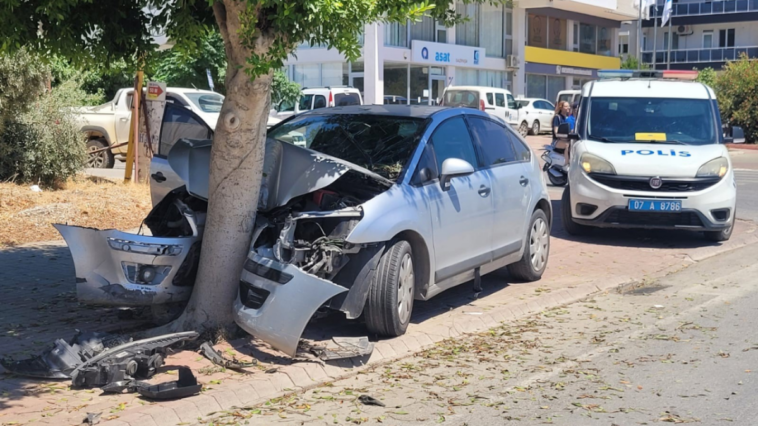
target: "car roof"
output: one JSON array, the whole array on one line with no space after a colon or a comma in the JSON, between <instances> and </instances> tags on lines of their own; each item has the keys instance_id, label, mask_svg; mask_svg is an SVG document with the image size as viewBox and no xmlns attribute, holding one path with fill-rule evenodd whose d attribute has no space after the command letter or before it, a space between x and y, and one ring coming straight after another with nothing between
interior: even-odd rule
<instances>
[{"instance_id":1,"label":"car roof","mask_svg":"<svg viewBox=\"0 0 758 426\"><path fill-rule=\"evenodd\" d=\"M494 87L484 86L451 86L445 89L447 91L459 90L482 91L497 91L501 92L512 93L506 89Z\"/></svg>"},{"instance_id":2,"label":"car roof","mask_svg":"<svg viewBox=\"0 0 758 426\"><path fill-rule=\"evenodd\" d=\"M329 87L323 86L325 87L306 87L301 90L305 93L310 91L312 92L331 91L336 90L354 92L358 93L360 92L357 88L353 87L343 86L337 86Z\"/></svg>"},{"instance_id":3,"label":"car roof","mask_svg":"<svg viewBox=\"0 0 758 426\"><path fill-rule=\"evenodd\" d=\"M705 85L699 82L676 80L652 79L630 79L626 80L614 79L596 81L590 85L585 86L583 97L599 97L662 98L697 99L716 99L715 93Z\"/></svg>"},{"instance_id":4,"label":"car roof","mask_svg":"<svg viewBox=\"0 0 758 426\"><path fill-rule=\"evenodd\" d=\"M438 112L445 110L450 110L454 108L436 106L416 105L355 105L350 106L326 108L322 108L303 113L309 115L335 115L340 114L351 115L351 114L395 116L425 119ZM463 110L477 111L469 108L459 108Z\"/></svg>"},{"instance_id":5,"label":"car roof","mask_svg":"<svg viewBox=\"0 0 758 426\"><path fill-rule=\"evenodd\" d=\"M542 98L519 98L515 100L518 101L529 101L533 102L538 101L544 101L549 103L553 103L552 102L546 99Z\"/></svg>"}]
</instances>

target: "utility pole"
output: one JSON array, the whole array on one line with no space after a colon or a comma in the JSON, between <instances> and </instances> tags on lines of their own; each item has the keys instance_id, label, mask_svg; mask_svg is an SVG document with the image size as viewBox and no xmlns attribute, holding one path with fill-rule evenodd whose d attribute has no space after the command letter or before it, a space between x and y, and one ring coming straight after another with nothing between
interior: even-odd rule
<instances>
[{"instance_id":1,"label":"utility pole","mask_svg":"<svg viewBox=\"0 0 758 426\"><path fill-rule=\"evenodd\" d=\"M643 15L642 10L645 4L646 4L645 0L639 0L639 16L637 28L636 45L637 49L636 50L636 55L638 66L638 70L641 70L642 66L641 48L642 30L642 19Z\"/></svg>"},{"instance_id":2,"label":"utility pole","mask_svg":"<svg viewBox=\"0 0 758 426\"><path fill-rule=\"evenodd\" d=\"M653 64L653 70L657 70L657 38L658 18L658 14L657 12L658 8L657 1L654 8L654 23L653 28L654 26L653 56L652 60Z\"/></svg>"},{"instance_id":3,"label":"utility pole","mask_svg":"<svg viewBox=\"0 0 758 426\"><path fill-rule=\"evenodd\" d=\"M668 40L667 61L667 68L665 69L669 70L670 68L671 56L670 58L671 52L673 38L672 29L672 23L673 19L670 17L668 21L669 26L668 31Z\"/></svg>"}]
</instances>

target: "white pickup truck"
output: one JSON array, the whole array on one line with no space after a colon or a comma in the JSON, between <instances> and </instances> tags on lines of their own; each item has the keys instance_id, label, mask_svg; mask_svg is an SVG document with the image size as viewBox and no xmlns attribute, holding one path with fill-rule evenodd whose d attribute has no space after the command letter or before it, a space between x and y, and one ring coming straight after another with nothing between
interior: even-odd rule
<instances>
[{"instance_id":1,"label":"white pickup truck","mask_svg":"<svg viewBox=\"0 0 758 426\"><path fill-rule=\"evenodd\" d=\"M87 166L93 168L112 168L116 158L123 162L126 158L131 118L131 108L134 90L130 87L119 90L111 101L100 106L79 108L76 113L82 130L87 136L87 151L97 151L89 156ZM215 129L224 99L223 95L211 91L185 88L173 88L169 87L166 91L166 98L167 102L185 107L193 112L204 121L211 129ZM271 117L268 124L270 126L281 120ZM112 150L100 150L110 146Z\"/></svg>"}]
</instances>

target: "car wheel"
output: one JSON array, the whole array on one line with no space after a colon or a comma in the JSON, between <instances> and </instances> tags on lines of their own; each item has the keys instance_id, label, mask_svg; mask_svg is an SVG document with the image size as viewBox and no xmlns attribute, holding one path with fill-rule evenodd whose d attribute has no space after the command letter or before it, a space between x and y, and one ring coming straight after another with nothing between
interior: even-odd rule
<instances>
[{"instance_id":1,"label":"car wheel","mask_svg":"<svg viewBox=\"0 0 758 426\"><path fill-rule=\"evenodd\" d=\"M535 135L539 135L540 131L540 124L536 119L532 125L532 134Z\"/></svg>"},{"instance_id":2,"label":"car wheel","mask_svg":"<svg viewBox=\"0 0 758 426\"><path fill-rule=\"evenodd\" d=\"M529 127L527 122L525 121L524 121L520 124L519 129L519 133L524 137L526 137L529 133Z\"/></svg>"},{"instance_id":3,"label":"car wheel","mask_svg":"<svg viewBox=\"0 0 758 426\"><path fill-rule=\"evenodd\" d=\"M398 241L391 245L382 255L371 283L364 311L366 325L369 331L383 336L396 337L404 334L410 322L415 292L415 273L411 245L406 241Z\"/></svg>"},{"instance_id":4,"label":"car wheel","mask_svg":"<svg viewBox=\"0 0 758 426\"><path fill-rule=\"evenodd\" d=\"M114 156L111 150L104 150L97 152L93 152L100 150L109 146L104 139L92 139L87 142L86 148L88 155L86 167L91 168L113 168L114 164Z\"/></svg>"},{"instance_id":5,"label":"car wheel","mask_svg":"<svg viewBox=\"0 0 758 426\"><path fill-rule=\"evenodd\" d=\"M734 226L734 222L729 228L718 231L708 231L704 232L705 238L708 240L716 242L723 242L729 240L732 234ZM736 213L733 219L733 222L736 217Z\"/></svg>"},{"instance_id":6,"label":"car wheel","mask_svg":"<svg viewBox=\"0 0 758 426\"><path fill-rule=\"evenodd\" d=\"M550 240L550 227L548 219L544 211L538 209L533 214L531 218L530 225L527 235L527 243L522 258L516 263L512 264L507 267L512 276L519 280L529 282L538 281L542 276L546 268L549 256Z\"/></svg>"},{"instance_id":7,"label":"car wheel","mask_svg":"<svg viewBox=\"0 0 758 426\"><path fill-rule=\"evenodd\" d=\"M570 186L567 186L564 190L561 201L561 216L563 227L569 235L575 236L587 234L591 229L587 226L579 224L573 221L571 212L570 191Z\"/></svg>"}]
</instances>

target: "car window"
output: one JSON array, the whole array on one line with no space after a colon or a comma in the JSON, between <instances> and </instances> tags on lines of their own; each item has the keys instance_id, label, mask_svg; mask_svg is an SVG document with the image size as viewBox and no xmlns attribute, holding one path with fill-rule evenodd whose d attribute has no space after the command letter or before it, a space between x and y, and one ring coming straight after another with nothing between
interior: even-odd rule
<instances>
[{"instance_id":1,"label":"car window","mask_svg":"<svg viewBox=\"0 0 758 426\"><path fill-rule=\"evenodd\" d=\"M299 102L299 110L302 111L306 111L311 110L312 103L313 99L313 95L302 95Z\"/></svg>"},{"instance_id":2,"label":"car window","mask_svg":"<svg viewBox=\"0 0 758 426\"><path fill-rule=\"evenodd\" d=\"M158 155L166 157L178 139L184 138L191 139L208 139L212 138L212 130L202 120L189 110L183 107L167 103L162 122L159 145L159 150Z\"/></svg>"},{"instance_id":3,"label":"car window","mask_svg":"<svg viewBox=\"0 0 758 426\"><path fill-rule=\"evenodd\" d=\"M277 110L279 112L294 112L295 108L295 103L290 101L283 101L278 105Z\"/></svg>"},{"instance_id":4,"label":"car window","mask_svg":"<svg viewBox=\"0 0 758 426\"><path fill-rule=\"evenodd\" d=\"M531 161L531 150L519 135L512 129L506 129L512 143L514 149L516 161Z\"/></svg>"},{"instance_id":5,"label":"car window","mask_svg":"<svg viewBox=\"0 0 758 426\"><path fill-rule=\"evenodd\" d=\"M572 95L570 94L564 94L559 96L558 101L565 101L570 102L572 98Z\"/></svg>"},{"instance_id":6,"label":"car window","mask_svg":"<svg viewBox=\"0 0 758 426\"><path fill-rule=\"evenodd\" d=\"M509 136L505 128L501 125L490 120L478 117L471 117L469 121L472 132L477 142L477 146L480 154L481 164L483 168L516 161L516 156Z\"/></svg>"},{"instance_id":7,"label":"car window","mask_svg":"<svg viewBox=\"0 0 758 426\"><path fill-rule=\"evenodd\" d=\"M505 95L501 93L496 93L495 96L496 102L496 106L499 107L505 107L506 105L505 99Z\"/></svg>"},{"instance_id":8,"label":"car window","mask_svg":"<svg viewBox=\"0 0 758 426\"><path fill-rule=\"evenodd\" d=\"M316 95L314 100L314 104L313 109L318 109L327 107L326 99L324 96L320 95Z\"/></svg>"},{"instance_id":9,"label":"car window","mask_svg":"<svg viewBox=\"0 0 758 426\"><path fill-rule=\"evenodd\" d=\"M472 141L471 136L462 117L454 117L444 122L437 127L432 135L431 140L435 156L437 169L441 172L443 163L446 159L455 158L465 160L476 168L477 160Z\"/></svg>"},{"instance_id":10,"label":"car window","mask_svg":"<svg viewBox=\"0 0 758 426\"><path fill-rule=\"evenodd\" d=\"M423 151L416 169L416 172L410 184L416 185L420 185L438 178L439 174L435 158L433 149L431 145L427 145Z\"/></svg>"},{"instance_id":11,"label":"car window","mask_svg":"<svg viewBox=\"0 0 758 426\"><path fill-rule=\"evenodd\" d=\"M452 107L464 107L479 108L479 92L466 90L449 90L445 92L444 101L444 105Z\"/></svg>"},{"instance_id":12,"label":"car window","mask_svg":"<svg viewBox=\"0 0 758 426\"><path fill-rule=\"evenodd\" d=\"M487 103L490 105L494 105L493 93L486 93L486 95Z\"/></svg>"},{"instance_id":13,"label":"car window","mask_svg":"<svg viewBox=\"0 0 758 426\"><path fill-rule=\"evenodd\" d=\"M555 109L555 105L547 101L543 101L544 107L547 110L551 112L553 112Z\"/></svg>"},{"instance_id":14,"label":"car window","mask_svg":"<svg viewBox=\"0 0 758 426\"><path fill-rule=\"evenodd\" d=\"M185 96L196 106L202 111L206 113L220 113L224 100L224 96L213 93L185 93Z\"/></svg>"},{"instance_id":15,"label":"car window","mask_svg":"<svg viewBox=\"0 0 758 426\"><path fill-rule=\"evenodd\" d=\"M511 109L516 109L516 103L515 99L512 94L507 94L507 98L508 108Z\"/></svg>"},{"instance_id":16,"label":"car window","mask_svg":"<svg viewBox=\"0 0 758 426\"><path fill-rule=\"evenodd\" d=\"M166 97L166 101L175 105L180 106L188 107L188 106L185 101L178 96L177 96L169 94Z\"/></svg>"},{"instance_id":17,"label":"car window","mask_svg":"<svg viewBox=\"0 0 758 426\"><path fill-rule=\"evenodd\" d=\"M357 93L339 93L334 95L335 106L344 106L361 105L360 99Z\"/></svg>"},{"instance_id":18,"label":"car window","mask_svg":"<svg viewBox=\"0 0 758 426\"><path fill-rule=\"evenodd\" d=\"M530 102L531 101L525 100L517 100L519 101L515 101L524 108L529 106Z\"/></svg>"}]
</instances>

